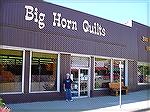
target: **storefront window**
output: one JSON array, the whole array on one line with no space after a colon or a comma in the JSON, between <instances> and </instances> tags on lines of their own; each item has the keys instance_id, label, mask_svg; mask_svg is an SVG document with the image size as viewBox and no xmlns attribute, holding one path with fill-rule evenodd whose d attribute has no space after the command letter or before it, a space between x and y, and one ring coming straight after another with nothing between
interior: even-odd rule
<instances>
[{"instance_id":1,"label":"storefront window","mask_svg":"<svg viewBox=\"0 0 150 112\"><path fill-rule=\"evenodd\" d=\"M146 83L150 82L150 64L144 63L140 63L139 61L138 66L138 74L137 72L138 76L138 83Z\"/></svg>"},{"instance_id":2,"label":"storefront window","mask_svg":"<svg viewBox=\"0 0 150 112\"><path fill-rule=\"evenodd\" d=\"M110 87L109 86L110 78L110 71L111 67L110 69L111 64L111 60L109 59L99 58L95 58L95 89L106 88Z\"/></svg>"},{"instance_id":3,"label":"storefront window","mask_svg":"<svg viewBox=\"0 0 150 112\"><path fill-rule=\"evenodd\" d=\"M33 52L32 54L32 58L31 73L31 92L44 91L56 91L57 89L57 59L58 55L57 54L41 53L37 52Z\"/></svg>"},{"instance_id":4,"label":"storefront window","mask_svg":"<svg viewBox=\"0 0 150 112\"><path fill-rule=\"evenodd\" d=\"M23 51L11 50L0 49L0 93L4 93L17 92L22 92L22 74L23 58Z\"/></svg>"},{"instance_id":5,"label":"storefront window","mask_svg":"<svg viewBox=\"0 0 150 112\"><path fill-rule=\"evenodd\" d=\"M125 61L117 60L113 60L113 82L120 82L120 71L119 64L123 65L123 67L121 69L121 77L122 83L123 81L125 85ZM120 62L121 62L121 63L120 64Z\"/></svg>"}]
</instances>

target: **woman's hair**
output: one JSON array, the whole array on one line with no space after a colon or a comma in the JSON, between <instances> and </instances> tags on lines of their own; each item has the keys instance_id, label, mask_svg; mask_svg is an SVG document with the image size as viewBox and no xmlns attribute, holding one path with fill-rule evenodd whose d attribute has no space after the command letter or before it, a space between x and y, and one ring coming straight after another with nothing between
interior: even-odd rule
<instances>
[{"instance_id":1,"label":"woman's hair","mask_svg":"<svg viewBox=\"0 0 150 112\"><path fill-rule=\"evenodd\" d=\"M70 76L69 72L68 74L67 72L66 76Z\"/></svg>"}]
</instances>

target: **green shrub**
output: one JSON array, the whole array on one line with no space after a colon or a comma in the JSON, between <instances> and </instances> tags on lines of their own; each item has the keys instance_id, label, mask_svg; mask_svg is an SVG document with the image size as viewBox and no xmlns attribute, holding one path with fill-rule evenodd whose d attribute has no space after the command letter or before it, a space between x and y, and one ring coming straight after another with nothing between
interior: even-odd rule
<instances>
[{"instance_id":1,"label":"green shrub","mask_svg":"<svg viewBox=\"0 0 150 112\"><path fill-rule=\"evenodd\" d=\"M0 100L0 107L4 107L5 105L5 103L3 99L1 97Z\"/></svg>"}]
</instances>

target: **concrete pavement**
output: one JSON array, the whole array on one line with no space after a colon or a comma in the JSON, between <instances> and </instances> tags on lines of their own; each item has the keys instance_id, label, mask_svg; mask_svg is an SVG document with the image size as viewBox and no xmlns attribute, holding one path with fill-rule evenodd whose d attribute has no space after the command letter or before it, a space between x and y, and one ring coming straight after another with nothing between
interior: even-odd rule
<instances>
[{"instance_id":1,"label":"concrete pavement","mask_svg":"<svg viewBox=\"0 0 150 112\"><path fill-rule=\"evenodd\" d=\"M74 99L74 101L72 102L67 102L63 100L59 101L38 102L29 103L11 104L7 105L14 111L12 112L100 112L117 112L115 111L127 112L147 112L145 111L150 112L150 90L143 90L141 91L129 93L128 95L122 95L122 106L120 110L119 103L119 97L113 96L107 96L88 98Z\"/></svg>"},{"instance_id":2,"label":"concrete pavement","mask_svg":"<svg viewBox=\"0 0 150 112\"><path fill-rule=\"evenodd\" d=\"M135 102L133 103L123 104L120 109L120 106L116 105L118 106L107 107L95 110L91 111L87 111L90 112L95 112L93 111L97 112L101 111L102 112L150 112L150 100L146 100L146 101Z\"/></svg>"}]
</instances>

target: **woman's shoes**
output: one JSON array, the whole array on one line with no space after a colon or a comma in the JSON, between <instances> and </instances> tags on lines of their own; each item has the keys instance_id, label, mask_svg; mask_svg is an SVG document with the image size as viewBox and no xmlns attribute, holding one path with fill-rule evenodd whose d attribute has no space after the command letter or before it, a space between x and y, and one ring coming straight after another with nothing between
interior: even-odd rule
<instances>
[{"instance_id":1,"label":"woman's shoes","mask_svg":"<svg viewBox=\"0 0 150 112\"><path fill-rule=\"evenodd\" d=\"M70 102L74 101L72 99L70 100L66 99L66 102L70 101Z\"/></svg>"}]
</instances>

